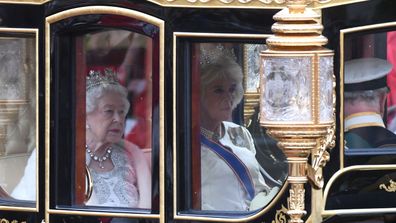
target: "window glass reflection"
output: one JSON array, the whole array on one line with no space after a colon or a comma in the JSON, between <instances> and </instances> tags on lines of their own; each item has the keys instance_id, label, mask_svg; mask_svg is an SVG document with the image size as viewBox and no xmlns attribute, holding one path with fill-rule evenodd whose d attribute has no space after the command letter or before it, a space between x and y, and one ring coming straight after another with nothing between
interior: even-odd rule
<instances>
[{"instance_id":1,"label":"window glass reflection","mask_svg":"<svg viewBox=\"0 0 396 223\"><path fill-rule=\"evenodd\" d=\"M0 37L0 143L0 197L11 201L20 200L32 202L36 201L36 187L37 183L36 176L37 167L36 156L37 151L36 142L36 66L36 39L31 35L24 35L20 37Z\"/></svg>"},{"instance_id":2,"label":"window glass reflection","mask_svg":"<svg viewBox=\"0 0 396 223\"><path fill-rule=\"evenodd\" d=\"M201 103L193 103L193 112L193 123L197 123L199 129L193 129L195 137L199 139L193 143L193 156L199 154L201 158L199 163L193 163L193 174L198 172L201 174L193 176L193 207L200 210L229 211L252 211L266 206L278 192L286 175L284 171L280 178L276 179L263 168L257 155L257 150L267 150L266 145L258 144L253 136L261 134L255 131L253 135L244 125L244 121L253 120L255 126L259 125L256 120L244 116L243 97L249 90L257 95L257 89L254 82L258 74L251 73L247 74L245 70L258 71L259 66L251 56L244 56L244 52L256 52L242 44L220 43L200 43L193 46L195 55L199 55L199 61L192 60L193 82L200 85L193 85L193 98ZM280 162L284 161L284 157L276 157ZM258 105L258 97L257 104L252 106L253 112ZM248 86L248 90L244 91L244 86ZM256 54L260 50L257 46ZM263 155L268 154L259 152Z\"/></svg>"},{"instance_id":3,"label":"window glass reflection","mask_svg":"<svg viewBox=\"0 0 396 223\"><path fill-rule=\"evenodd\" d=\"M151 203L151 98L151 39L134 32L118 30L113 30L89 34L84 37L84 46L87 64L86 84L85 119L85 158L88 174L87 187L92 189L84 204L91 206L96 206L151 209Z\"/></svg>"},{"instance_id":4,"label":"window glass reflection","mask_svg":"<svg viewBox=\"0 0 396 223\"><path fill-rule=\"evenodd\" d=\"M395 32L379 32L362 35L350 35L346 40L344 70L344 131L346 162L347 165L361 164L377 164L394 163L396 160L396 136L394 128L395 118L394 120L395 95L396 95L394 87L396 85L395 78L394 65L396 61L393 49L394 47Z\"/></svg>"}]
</instances>

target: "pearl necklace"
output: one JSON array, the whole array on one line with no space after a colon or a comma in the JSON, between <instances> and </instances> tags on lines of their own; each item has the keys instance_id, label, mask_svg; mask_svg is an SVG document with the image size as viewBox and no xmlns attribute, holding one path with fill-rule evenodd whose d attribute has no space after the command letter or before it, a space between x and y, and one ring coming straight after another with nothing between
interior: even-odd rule
<instances>
[{"instance_id":1,"label":"pearl necklace","mask_svg":"<svg viewBox=\"0 0 396 223\"><path fill-rule=\"evenodd\" d=\"M103 162L109 158L110 158L112 151L112 147L107 148L106 152L105 153L105 154L100 157L96 156L88 147L86 144L86 150L89 155L90 156L92 160L99 162L99 167L102 169L104 169Z\"/></svg>"}]
</instances>

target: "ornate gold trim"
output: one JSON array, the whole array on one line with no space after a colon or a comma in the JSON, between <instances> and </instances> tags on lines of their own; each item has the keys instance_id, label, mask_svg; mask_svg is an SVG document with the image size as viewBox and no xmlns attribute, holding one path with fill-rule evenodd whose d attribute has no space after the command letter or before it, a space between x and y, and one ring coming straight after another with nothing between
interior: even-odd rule
<instances>
[{"instance_id":1,"label":"ornate gold trim","mask_svg":"<svg viewBox=\"0 0 396 223\"><path fill-rule=\"evenodd\" d=\"M330 159L330 155L328 151L328 150L332 149L335 145L335 125L332 125L326 129L327 132L325 138L320 139L320 143L318 148L312 151L312 164L308 166L308 178L313 185L316 189L322 188L324 184L324 180L322 174L322 169ZM335 117L334 114L333 112L333 117Z\"/></svg>"},{"instance_id":2,"label":"ornate gold trim","mask_svg":"<svg viewBox=\"0 0 396 223\"><path fill-rule=\"evenodd\" d=\"M396 170L396 165L360 165L358 166L352 166L341 169L334 174L329 180L325 187L325 189L323 195L323 203L320 208L322 208L321 213L323 217L335 215L340 214L350 214L373 213L392 213L396 212L396 208L386 208L354 209L350 209L344 210L346 209L327 210L326 211L325 206L330 189L333 184L336 180L337 178L346 173L354 171L369 170Z\"/></svg>"},{"instance_id":3,"label":"ornate gold trim","mask_svg":"<svg viewBox=\"0 0 396 223\"><path fill-rule=\"evenodd\" d=\"M174 7L197 8L246 8L269 9L280 9L286 7L286 0L147 0L158 5L168 7ZM311 3L310 8L317 9L333 7L337 6L365 1L368 0L316 0L315 2Z\"/></svg>"},{"instance_id":4,"label":"ornate gold trim","mask_svg":"<svg viewBox=\"0 0 396 223\"><path fill-rule=\"evenodd\" d=\"M39 100L38 101L39 95L39 38L39 29L31 28L0 28L0 33L8 33L33 34L35 37L35 76L36 82L35 80L36 87L35 85L36 96L35 100L36 106L36 118L35 129L36 133L35 137L36 143L36 148L40 148L39 147L39 108L38 104ZM38 149L36 149L36 171L35 169L36 175L36 199L35 204L36 204L34 208L20 207L0 206L0 210L22 211L25 212L39 212L39 184L38 180L39 172L39 154ZM22 100L11 100L15 103L20 103L22 104L27 102Z\"/></svg>"},{"instance_id":5,"label":"ornate gold trim","mask_svg":"<svg viewBox=\"0 0 396 223\"><path fill-rule=\"evenodd\" d=\"M46 73L45 84L45 91L46 95L45 102L45 149L46 153L45 162L46 169L45 176L45 183L46 187L45 194L45 202L46 206L45 217L45 222L49 222L49 214L77 215L96 216L106 216L140 218L144 218L159 219L160 223L165 223L165 190L164 186L165 178L164 153L164 131L165 127L164 94L164 57L165 25L164 21L155 17L134 10L110 6L87 6L63 11L47 17L45 23L45 69ZM50 64L50 42L51 24L71 17L89 14L114 14L141 20L148 23L155 25L159 28L159 44L160 48L159 57L159 125L159 197L159 214L146 214L128 213L96 212L80 211L58 210L50 209L50 198L49 196L50 178L50 102L51 98L50 93L50 79L51 75Z\"/></svg>"},{"instance_id":6,"label":"ornate gold trim","mask_svg":"<svg viewBox=\"0 0 396 223\"><path fill-rule=\"evenodd\" d=\"M28 4L39 5L52 1L50 0L0 0L0 3L4 3L17 4Z\"/></svg>"},{"instance_id":7,"label":"ornate gold trim","mask_svg":"<svg viewBox=\"0 0 396 223\"><path fill-rule=\"evenodd\" d=\"M185 214L179 215L177 207L177 196L179 191L177 187L178 183L177 178L177 163L176 161L178 157L177 152L176 133L176 122L174 120L173 124L173 191L173 215L174 219L179 220L209 221L220 222L246 222L256 218L260 216L272 208L286 190L288 187L288 183L289 182L285 181L281 189L273 199L268 205L258 212L252 215L248 215L247 217L237 218L208 217L203 217ZM178 38L186 37L201 38L231 38L244 39L242 38L250 39L255 38L260 39L264 39L268 37L268 34L238 34L216 33L200 33L178 32L173 32L173 73L172 77L173 87L173 120L177 119L176 114L176 85L177 81L176 77L177 57L176 53L177 51L177 42Z\"/></svg>"},{"instance_id":8,"label":"ornate gold trim","mask_svg":"<svg viewBox=\"0 0 396 223\"><path fill-rule=\"evenodd\" d=\"M394 214L396 212L396 208L374 208L370 209L352 209L342 210L344 209L336 210L330 210L322 212L322 216L327 217L333 216L336 215L342 215L351 214L355 215L364 214L370 215L368 214L383 214L390 213Z\"/></svg>"},{"instance_id":9,"label":"ornate gold trim","mask_svg":"<svg viewBox=\"0 0 396 223\"><path fill-rule=\"evenodd\" d=\"M340 84L339 82L340 90L340 110L341 112L339 113L340 119L340 141L339 145L340 155L339 153L340 159L340 169L344 169L344 149L345 145L344 138L344 86L344 62L345 58L344 54L345 48L345 35L351 33L370 30L376 29L393 27L393 25L396 29L396 22L388 22L386 23L381 23L368 25L349 28L340 30Z\"/></svg>"},{"instance_id":10,"label":"ornate gold trim","mask_svg":"<svg viewBox=\"0 0 396 223\"><path fill-rule=\"evenodd\" d=\"M388 192L396 192L396 182L392 180L391 181L390 179L389 184L387 187L385 184L381 184L379 185L379 189L383 189Z\"/></svg>"},{"instance_id":11,"label":"ornate gold trim","mask_svg":"<svg viewBox=\"0 0 396 223\"><path fill-rule=\"evenodd\" d=\"M47 210L48 215L49 214L69 215L73 215L90 216L113 217L117 217L134 218L156 219L160 219L160 214L133 214L107 212L102 212L82 211L61 210L60 210L51 209ZM45 222L50 222L46 220Z\"/></svg>"},{"instance_id":12,"label":"ornate gold trim","mask_svg":"<svg viewBox=\"0 0 396 223\"><path fill-rule=\"evenodd\" d=\"M5 211L10 211L27 212L38 212L38 208L21 207L5 206L0 206L0 210Z\"/></svg>"}]
</instances>

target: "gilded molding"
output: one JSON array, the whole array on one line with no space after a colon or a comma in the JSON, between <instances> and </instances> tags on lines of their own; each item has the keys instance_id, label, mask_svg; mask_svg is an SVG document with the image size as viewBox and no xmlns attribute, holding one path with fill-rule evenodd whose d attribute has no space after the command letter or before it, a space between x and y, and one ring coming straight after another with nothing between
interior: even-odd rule
<instances>
[{"instance_id":1,"label":"gilded molding","mask_svg":"<svg viewBox=\"0 0 396 223\"><path fill-rule=\"evenodd\" d=\"M322 217L337 215L342 214L357 214L380 213L396 213L396 208L392 207L382 208L373 208L351 209L341 209L329 210L325 209L325 206L330 190L335 183L336 185L338 179L343 175L351 172L358 171L364 171L387 170L396 170L396 165L392 164L385 165L365 165L351 166L343 168L339 170L330 178L326 184L323 194L323 202L321 213Z\"/></svg>"},{"instance_id":2,"label":"gilded molding","mask_svg":"<svg viewBox=\"0 0 396 223\"><path fill-rule=\"evenodd\" d=\"M149 1L162 6L169 7L180 7L203 8L249 8L272 9L280 9L286 7L287 0L147 0ZM336 6L366 1L368 0L313 0L310 5L313 9L317 9L333 7Z\"/></svg>"},{"instance_id":3,"label":"gilded molding","mask_svg":"<svg viewBox=\"0 0 396 223\"><path fill-rule=\"evenodd\" d=\"M392 180L391 181L390 179L389 184L387 187L385 184L381 184L379 185L379 189L383 189L388 192L396 192L396 182Z\"/></svg>"},{"instance_id":4,"label":"gilded molding","mask_svg":"<svg viewBox=\"0 0 396 223\"><path fill-rule=\"evenodd\" d=\"M49 2L52 0L0 0L0 3L4 3L17 4L31 4L38 5L43 4L47 2Z\"/></svg>"},{"instance_id":5,"label":"gilded molding","mask_svg":"<svg viewBox=\"0 0 396 223\"><path fill-rule=\"evenodd\" d=\"M10 221L4 218L0 220L0 223L19 223L17 220L14 220ZM20 223L26 223L26 221L21 221Z\"/></svg>"}]
</instances>

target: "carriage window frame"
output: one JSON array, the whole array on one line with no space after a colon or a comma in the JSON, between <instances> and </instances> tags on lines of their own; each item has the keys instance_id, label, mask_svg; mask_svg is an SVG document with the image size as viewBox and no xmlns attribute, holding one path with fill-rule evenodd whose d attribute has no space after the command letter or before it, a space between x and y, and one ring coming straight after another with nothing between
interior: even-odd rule
<instances>
[{"instance_id":1,"label":"carriage window frame","mask_svg":"<svg viewBox=\"0 0 396 223\"><path fill-rule=\"evenodd\" d=\"M361 209L363 208L349 209L326 209L326 203L330 195L329 194L333 186L339 183L339 179L342 179L343 175L361 171L394 171L396 168L396 164L387 164L357 165L345 166L344 119L344 72L346 41L345 41L348 35L362 35L384 33L391 31L396 31L396 22L390 22L386 23L381 23L347 28L340 30L339 45L340 49L339 74L339 81L338 85L340 90L339 103L340 108L339 112L339 140L338 144L339 152L338 156L339 160L339 165L334 173L325 185L323 192L323 206L321 212L322 217L328 217L336 215L353 214L367 213L369 212L373 214L392 213L396 212L396 208L369 208ZM391 150L396 151L396 148Z\"/></svg>"},{"instance_id":2,"label":"carriage window frame","mask_svg":"<svg viewBox=\"0 0 396 223\"><path fill-rule=\"evenodd\" d=\"M39 103L39 44L39 29L33 28L0 28L0 38L13 38L18 39L29 38L33 39L34 45L34 58L32 62L35 66L33 76L35 80L35 85L31 87L33 88L36 95L33 103L35 104L35 122L34 126L35 132L34 136L35 142L35 169L34 171L36 176L35 179L35 193L36 191L35 201L29 202L18 200L11 202L4 202L4 205L0 203L0 210L14 211L33 212L39 212L40 203L39 198L40 194L39 193L39 161L41 158L40 153L44 148L40 149L42 143L39 140L39 136L41 133L39 126L39 112L40 108ZM27 92L25 92L25 96L27 96ZM0 101L8 101L6 99ZM23 172L25 169L23 167Z\"/></svg>"},{"instance_id":3,"label":"carriage window frame","mask_svg":"<svg viewBox=\"0 0 396 223\"><path fill-rule=\"evenodd\" d=\"M187 71L184 66L182 70L178 64L187 62L183 56L190 58L191 54L187 55L185 49L186 45L181 42L185 41L191 45L195 43L204 43L208 42L219 43L223 42L227 43L250 44L265 43L265 39L271 34L246 34L206 33L174 32L173 36L173 115L174 122L173 123L173 211L173 219L178 220L205 221L230 222L243 222L255 219L271 210L286 192L288 183L285 179L278 192L266 206L254 211L241 212L223 211L218 211L214 212L202 210L181 210L178 201L181 197L191 196L181 189L178 189L180 176L180 169L185 170L187 167L180 168L180 159L192 160L190 158L180 155L179 151L187 149L185 147L191 148L191 134L186 134L185 127L192 129L189 123L181 124L179 112L185 114L191 112L192 109L190 100L192 100L190 93L181 100L179 96L185 91L185 87L180 87L180 79L191 81L192 77L185 77L181 78L182 75L186 76ZM244 79L248 77L244 74L248 71L243 69ZM245 91L244 96L248 93L258 93L254 92ZM244 55L244 63L246 63L246 55ZM182 133L179 131L183 129ZM191 99L185 99L189 97ZM186 131L190 132L191 130Z\"/></svg>"},{"instance_id":4,"label":"carriage window frame","mask_svg":"<svg viewBox=\"0 0 396 223\"><path fill-rule=\"evenodd\" d=\"M390 31L396 31L396 22L391 22L387 23L382 23L363 26L347 28L347 29L340 30L340 63L339 61L340 66L339 70L340 76L339 84L340 88L340 111L339 118L340 116L339 124L340 128L339 143L339 156L340 164L339 168L341 169L345 168L345 153L344 122L345 117L344 116L344 71L346 42L345 42L349 35L357 35L361 34L362 36L370 34L386 33ZM396 153L396 148L392 150Z\"/></svg>"},{"instance_id":5,"label":"carriage window frame","mask_svg":"<svg viewBox=\"0 0 396 223\"><path fill-rule=\"evenodd\" d=\"M45 120L46 140L45 144L46 154L45 166L46 166L45 190L46 196L45 200L46 206L45 217L45 221L49 222L51 216L71 216L75 215L86 216L111 217L139 218L144 219L160 219L164 214L164 180L163 172L164 166L164 87L164 21L160 19L144 13L135 10L111 6L88 6L65 10L49 16L45 20L45 29L46 33L45 38L45 49L46 71L45 85L46 93L46 115ZM153 124L157 125L156 130L153 134L152 139L152 160L159 163L152 163L152 169L151 176L153 180L151 187L152 191L155 184L159 185L158 192L158 199L157 204L153 203L152 206L156 209L129 209L126 211L121 208L117 210L111 207L97 208L84 207L83 209L71 206L69 207L59 207L55 201L56 197L52 187L50 174L56 173L53 167L55 167L54 162L50 159L52 150L56 152L57 148L51 148L55 139L51 139L51 116L53 111L51 111L54 96L52 95L54 91L51 79L53 74L51 68L53 64L51 56L51 50L53 46L54 37L51 32L51 26L59 22L79 16L89 16L92 15L112 15L119 16L136 20L155 26L158 30L156 43L158 48L158 58L154 58L152 66L158 71L157 89L158 99L158 114L156 114L157 120L153 120ZM115 25L114 28L120 28ZM154 138L157 134L159 137ZM152 194L152 201L154 194Z\"/></svg>"}]
</instances>

